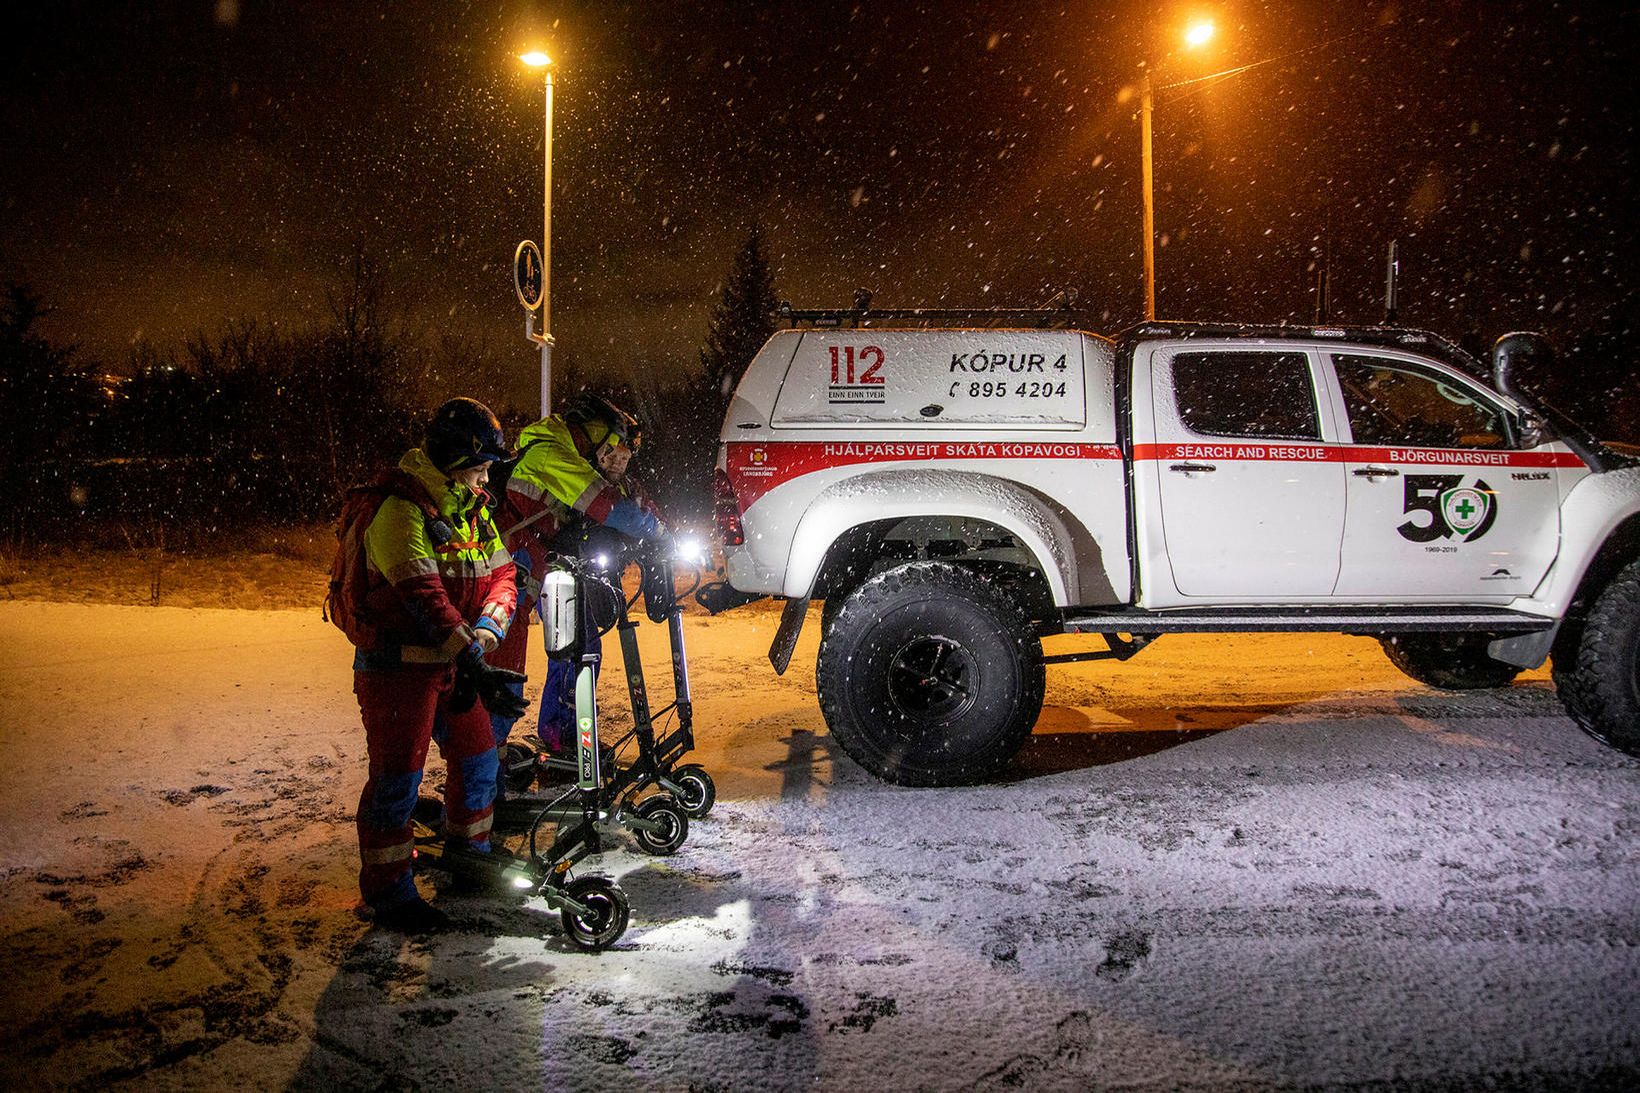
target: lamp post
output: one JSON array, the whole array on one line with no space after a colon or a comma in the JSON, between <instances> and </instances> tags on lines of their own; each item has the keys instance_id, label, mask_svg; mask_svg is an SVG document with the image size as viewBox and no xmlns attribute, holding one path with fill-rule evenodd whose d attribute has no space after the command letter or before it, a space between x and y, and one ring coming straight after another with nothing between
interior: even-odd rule
<instances>
[{"instance_id":1,"label":"lamp post","mask_svg":"<svg viewBox=\"0 0 1640 1093\"><path fill-rule=\"evenodd\" d=\"M1156 318L1155 299L1155 285L1154 222L1152 116L1153 112L1153 94L1148 68L1141 78L1141 124L1144 282L1145 292L1145 320L1152 321Z\"/></svg>"},{"instance_id":2,"label":"lamp post","mask_svg":"<svg viewBox=\"0 0 1640 1093\"><path fill-rule=\"evenodd\" d=\"M540 345L540 389L541 411L543 418L550 413L551 397L551 364L553 341L550 330L551 308L550 302L551 234L553 79L550 57L543 52L534 51L520 55L520 59L525 65L544 70L543 229L541 244L542 262L541 277L542 281L540 310L541 324L538 335L533 329L533 313L527 321L526 336Z\"/></svg>"},{"instance_id":3,"label":"lamp post","mask_svg":"<svg viewBox=\"0 0 1640 1093\"><path fill-rule=\"evenodd\" d=\"M1141 78L1140 101L1142 176L1144 282L1145 286L1145 320L1150 321L1156 319L1155 296L1155 260L1154 245L1155 235L1153 181L1154 174L1153 139L1152 132L1153 92L1148 66ZM1186 47L1193 49L1206 45L1215 35L1215 25L1210 21L1200 21L1186 29L1184 39Z\"/></svg>"}]
</instances>

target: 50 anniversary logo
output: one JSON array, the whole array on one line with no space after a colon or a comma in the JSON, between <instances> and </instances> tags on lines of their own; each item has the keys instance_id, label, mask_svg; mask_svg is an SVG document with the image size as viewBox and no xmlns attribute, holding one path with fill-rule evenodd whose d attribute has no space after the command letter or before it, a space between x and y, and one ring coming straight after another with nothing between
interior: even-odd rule
<instances>
[{"instance_id":1,"label":"50 anniversary logo","mask_svg":"<svg viewBox=\"0 0 1640 1093\"><path fill-rule=\"evenodd\" d=\"M1404 512L1428 514L1428 521L1422 524L1415 516L1396 528L1405 539L1415 543L1426 543L1456 535L1466 542L1472 542L1484 536L1495 523L1498 511L1496 495L1487 482L1477 478L1473 487L1463 487L1461 475L1409 475L1405 477Z\"/></svg>"}]
</instances>

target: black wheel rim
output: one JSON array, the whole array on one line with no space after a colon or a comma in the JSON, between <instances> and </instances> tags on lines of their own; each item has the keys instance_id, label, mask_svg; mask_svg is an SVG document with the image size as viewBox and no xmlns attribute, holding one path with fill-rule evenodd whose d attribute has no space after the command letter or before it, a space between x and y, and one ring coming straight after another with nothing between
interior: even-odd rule
<instances>
[{"instance_id":1,"label":"black wheel rim","mask_svg":"<svg viewBox=\"0 0 1640 1093\"><path fill-rule=\"evenodd\" d=\"M585 938L594 942L602 942L603 934L610 928L615 916L614 902L608 895L600 891L592 891L581 897L581 901L588 907L589 913L585 915L575 915L574 920Z\"/></svg>"},{"instance_id":2,"label":"black wheel rim","mask_svg":"<svg viewBox=\"0 0 1640 1093\"><path fill-rule=\"evenodd\" d=\"M614 909L611 901L604 893L589 893L585 900L590 912L589 916L583 921L583 925L593 934L599 934L608 927L613 917Z\"/></svg>"},{"instance_id":3,"label":"black wheel rim","mask_svg":"<svg viewBox=\"0 0 1640 1093\"><path fill-rule=\"evenodd\" d=\"M980 669L974 656L960 643L944 636L919 636L906 643L891 658L887 675L887 689L890 700L901 714L919 721L944 721L959 717L974 705Z\"/></svg>"},{"instance_id":4,"label":"black wheel rim","mask_svg":"<svg viewBox=\"0 0 1640 1093\"><path fill-rule=\"evenodd\" d=\"M680 826L677 815L665 808L655 808L648 811L644 818L659 825L662 830L656 831L637 831L640 843L649 849L664 853L676 848Z\"/></svg>"}]
</instances>

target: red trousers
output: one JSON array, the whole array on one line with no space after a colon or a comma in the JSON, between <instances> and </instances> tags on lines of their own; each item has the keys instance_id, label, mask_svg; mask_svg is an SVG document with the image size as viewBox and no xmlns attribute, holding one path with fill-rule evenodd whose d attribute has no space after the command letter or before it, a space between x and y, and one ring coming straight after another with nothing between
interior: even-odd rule
<instances>
[{"instance_id":1,"label":"red trousers","mask_svg":"<svg viewBox=\"0 0 1640 1093\"><path fill-rule=\"evenodd\" d=\"M448 709L455 669L444 665L404 665L392 670L356 670L354 686L367 739L369 773L356 816L361 855L360 889L365 900L374 906L386 906L417 897L410 870L414 842L411 824L430 741L436 740L448 767L445 791L446 837L467 840L473 847L488 849L498 768L489 716L481 702L458 714Z\"/></svg>"}]
</instances>

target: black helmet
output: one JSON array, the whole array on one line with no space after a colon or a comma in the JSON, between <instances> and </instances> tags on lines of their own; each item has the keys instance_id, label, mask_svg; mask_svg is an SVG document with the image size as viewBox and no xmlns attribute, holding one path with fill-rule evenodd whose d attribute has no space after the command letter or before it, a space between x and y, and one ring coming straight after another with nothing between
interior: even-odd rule
<instances>
[{"instance_id":1,"label":"black helmet","mask_svg":"<svg viewBox=\"0 0 1640 1093\"><path fill-rule=\"evenodd\" d=\"M428 423L423 446L433 464L443 473L507 458L510 454L505 444L501 426L495 414L483 404L470 398L455 398L444 403L435 411Z\"/></svg>"},{"instance_id":2,"label":"black helmet","mask_svg":"<svg viewBox=\"0 0 1640 1093\"><path fill-rule=\"evenodd\" d=\"M565 422L580 427L594 451L612 437L636 454L641 444L642 426L637 418L603 397L589 393L581 393L573 398L563 412Z\"/></svg>"}]
</instances>

